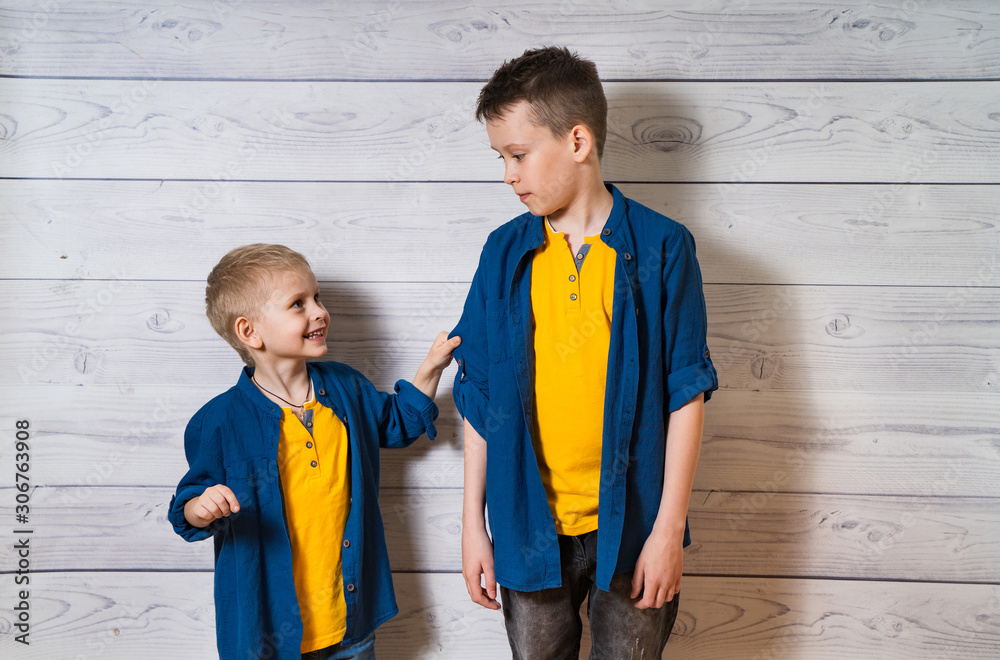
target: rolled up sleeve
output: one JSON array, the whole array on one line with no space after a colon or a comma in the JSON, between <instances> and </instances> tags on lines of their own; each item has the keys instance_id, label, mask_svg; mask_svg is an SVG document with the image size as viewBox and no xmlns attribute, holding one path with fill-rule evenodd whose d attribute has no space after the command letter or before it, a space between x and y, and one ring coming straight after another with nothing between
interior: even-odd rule
<instances>
[{"instance_id":1,"label":"rolled up sleeve","mask_svg":"<svg viewBox=\"0 0 1000 660\"><path fill-rule=\"evenodd\" d=\"M216 439L212 434L204 434L201 422L201 411L188 424L185 431L185 453L190 468L180 481L176 490L170 501L167 517L175 532L187 541L192 542L208 538L225 529L229 523L229 518L221 518L205 528L200 528L190 524L184 516L184 507L188 501L202 494L208 487L225 483L225 473Z\"/></svg>"},{"instance_id":2,"label":"rolled up sleeve","mask_svg":"<svg viewBox=\"0 0 1000 660\"><path fill-rule=\"evenodd\" d=\"M383 447L404 447L411 444L425 433L430 441L436 439L436 429L434 422L438 416L439 410L435 402L410 382L406 380L399 380L394 384L394 394L379 391L361 372L353 371L354 375L365 393L369 410L378 420L379 430L379 444Z\"/></svg>"},{"instance_id":3,"label":"rolled up sleeve","mask_svg":"<svg viewBox=\"0 0 1000 660\"><path fill-rule=\"evenodd\" d=\"M453 385L453 399L460 415L467 420L483 438L487 437L484 421L489 404L488 389L488 362L489 358L486 334L486 318L484 284L487 266L486 261L486 252L484 248L477 271L473 279L460 320L448 337L460 336L462 340L460 345L455 349L454 354L458 368Z\"/></svg>"},{"instance_id":4,"label":"rolled up sleeve","mask_svg":"<svg viewBox=\"0 0 1000 660\"><path fill-rule=\"evenodd\" d=\"M707 344L707 313L700 268L696 256L695 241L689 230L681 226L680 234L668 256L668 262L664 270L666 301L663 323L664 327L667 412L674 412L702 392L706 402L711 398L712 392L718 388L718 378Z\"/></svg>"}]
</instances>

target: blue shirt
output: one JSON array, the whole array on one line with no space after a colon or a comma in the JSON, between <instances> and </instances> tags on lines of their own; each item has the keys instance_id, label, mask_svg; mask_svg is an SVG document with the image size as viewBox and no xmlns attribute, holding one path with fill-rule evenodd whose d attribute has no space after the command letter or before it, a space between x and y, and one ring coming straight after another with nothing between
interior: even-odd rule
<instances>
[{"instance_id":1,"label":"blue shirt","mask_svg":"<svg viewBox=\"0 0 1000 660\"><path fill-rule=\"evenodd\" d=\"M597 586L608 591L612 575L632 570L658 512L664 476L665 432L668 415L703 392L706 402L719 384L707 345L707 317L700 270L691 233L683 225L626 198L612 185L613 208L600 236L617 254L605 400L599 499ZM459 367L453 392L458 410L487 442L486 500L497 581L510 589L529 591L561 586L561 571L557 536L529 434L533 426L533 323L530 299L532 252L544 242L543 218L527 212L495 230L488 236L460 321L451 334L463 337L455 353ZM685 529L684 547L690 544L689 530Z\"/></svg>"},{"instance_id":2,"label":"blue shirt","mask_svg":"<svg viewBox=\"0 0 1000 660\"><path fill-rule=\"evenodd\" d=\"M210 401L195 414L185 430L185 452L190 468L179 483L167 515L176 532L189 542L214 537L216 629L220 659L246 659L301 660L302 624L292 575L292 552L286 525L277 461L282 409L265 397L249 379L253 369L245 368L236 386ZM333 361L306 364L318 402L332 409L346 426L350 441L351 506L345 529L342 568L347 613L344 646L360 642L397 612L380 511L377 502L379 483L379 446L404 447L426 433L433 440L438 409L434 402L407 381L397 381L394 395L380 392L358 371ZM241 510L203 529L192 526L184 519L184 504L214 484L225 484L236 494Z\"/></svg>"}]
</instances>

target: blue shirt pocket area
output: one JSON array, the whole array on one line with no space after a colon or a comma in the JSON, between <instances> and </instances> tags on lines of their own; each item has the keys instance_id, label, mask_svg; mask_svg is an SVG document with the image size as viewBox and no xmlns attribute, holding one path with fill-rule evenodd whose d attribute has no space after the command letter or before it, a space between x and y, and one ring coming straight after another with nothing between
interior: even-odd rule
<instances>
[{"instance_id":1,"label":"blue shirt pocket area","mask_svg":"<svg viewBox=\"0 0 1000 660\"><path fill-rule=\"evenodd\" d=\"M511 358L510 343L510 334L507 327L508 321L508 298L500 299L486 300L486 331L490 360L495 363L504 361Z\"/></svg>"},{"instance_id":2,"label":"blue shirt pocket area","mask_svg":"<svg viewBox=\"0 0 1000 660\"><path fill-rule=\"evenodd\" d=\"M274 492L279 488L277 465L266 457L258 457L226 466L226 478L228 487L232 490L239 503L241 513L256 510L273 501Z\"/></svg>"}]
</instances>

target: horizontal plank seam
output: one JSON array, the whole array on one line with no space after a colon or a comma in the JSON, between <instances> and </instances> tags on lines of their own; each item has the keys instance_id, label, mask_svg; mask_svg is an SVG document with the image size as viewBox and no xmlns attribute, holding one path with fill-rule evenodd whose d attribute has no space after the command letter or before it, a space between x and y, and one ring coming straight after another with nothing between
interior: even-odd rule
<instances>
[{"instance_id":1,"label":"horizontal plank seam","mask_svg":"<svg viewBox=\"0 0 1000 660\"><path fill-rule=\"evenodd\" d=\"M699 494L709 496L713 494L728 495L761 494L775 495L832 496L855 498L891 498L913 500L966 500L987 501L1000 500L1000 495L942 495L844 492L830 491L734 490L702 489L692 489L692 495ZM38 484L33 486L32 492L41 489L91 489L98 488L102 490L129 489L146 489L169 490L174 488L176 484L151 485L147 483L139 485L118 484L99 486L93 486L82 484ZM384 494L402 492L409 493L423 491L452 491L460 494L464 488L457 486L425 486L417 484L409 487L383 486L379 490ZM0 486L0 493L14 490L14 486Z\"/></svg>"},{"instance_id":2,"label":"horizontal plank seam","mask_svg":"<svg viewBox=\"0 0 1000 660\"><path fill-rule=\"evenodd\" d=\"M921 285L899 284L854 284L832 283L783 283L761 282L704 282L704 287L730 286L789 287L871 288L886 289L895 288L920 290L925 289L981 289L985 290L1000 289L999 285ZM114 278L32 278L0 277L0 282L114 282L191 283L204 284L204 279L136 279ZM471 280L452 280L434 281L412 280L317 280L321 284L378 284L395 285L404 284L408 285L419 284L434 285L451 284L470 284Z\"/></svg>"},{"instance_id":3,"label":"horizontal plank seam","mask_svg":"<svg viewBox=\"0 0 1000 660\"><path fill-rule=\"evenodd\" d=\"M831 576L734 574L684 573L684 577L691 577L715 579L730 579L819 581L885 583L898 583L982 586L1000 586L1000 582L949 580L890 578L843 577ZM34 574L118 573L123 574L147 573L152 574L164 573L187 574L214 573L214 569L188 569L182 570L160 569L42 569L30 571ZM392 570L393 575L425 574L430 575L462 575L461 571L437 570ZM17 571L0 571L0 575L14 575Z\"/></svg>"},{"instance_id":4,"label":"horizontal plank seam","mask_svg":"<svg viewBox=\"0 0 1000 660\"><path fill-rule=\"evenodd\" d=\"M350 83L369 84L373 83L412 84L486 84L487 78L410 78L404 79L382 78L264 78L230 77L127 76L72 76L0 74L0 79L25 80L108 81L212 82L255 83ZM671 77L649 78L602 78L602 83L684 83L751 84L848 83L871 84L900 83L918 84L936 82L954 82L958 83L977 82L1000 82L1000 77L889 77L879 78L875 77L855 78L842 77L796 78L683 78Z\"/></svg>"},{"instance_id":5,"label":"horizontal plank seam","mask_svg":"<svg viewBox=\"0 0 1000 660\"><path fill-rule=\"evenodd\" d=\"M606 179L609 184L634 186L639 185L689 185L708 186L713 185L742 186L894 186L1000 186L1000 182L890 181L754 181L706 180L699 181L677 180L643 181ZM225 178L224 183L326 184L384 184L388 185L411 184L439 184L443 185L466 184L507 186L503 182L492 179L470 180L446 179L424 180L327 179L247 179ZM217 182L220 179L169 178L149 177L145 178L127 177L28 177L0 176L0 181L45 181L124 182L196 183Z\"/></svg>"}]
</instances>

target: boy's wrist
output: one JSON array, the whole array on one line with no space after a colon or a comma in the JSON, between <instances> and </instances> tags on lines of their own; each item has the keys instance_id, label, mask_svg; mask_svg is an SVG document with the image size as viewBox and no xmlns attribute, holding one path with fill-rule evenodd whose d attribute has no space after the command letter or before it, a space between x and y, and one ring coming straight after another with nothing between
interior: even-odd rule
<instances>
[{"instance_id":1,"label":"boy's wrist","mask_svg":"<svg viewBox=\"0 0 1000 660\"><path fill-rule=\"evenodd\" d=\"M415 379L423 377L428 379L436 377L440 377L446 367L433 364L428 357L424 359L424 360L418 368Z\"/></svg>"},{"instance_id":2,"label":"boy's wrist","mask_svg":"<svg viewBox=\"0 0 1000 660\"><path fill-rule=\"evenodd\" d=\"M678 537L683 538L686 527L686 516L667 515L659 517L655 520L651 534L667 540L674 537Z\"/></svg>"},{"instance_id":3,"label":"boy's wrist","mask_svg":"<svg viewBox=\"0 0 1000 660\"><path fill-rule=\"evenodd\" d=\"M473 528L473 527L485 529L486 525L485 512L485 501L474 502L466 501L463 502L462 519L463 528Z\"/></svg>"},{"instance_id":4,"label":"boy's wrist","mask_svg":"<svg viewBox=\"0 0 1000 660\"><path fill-rule=\"evenodd\" d=\"M430 388L436 389L438 383L443 372L443 368L436 367L427 363L426 359L418 369L412 381L413 385L422 390Z\"/></svg>"}]
</instances>

